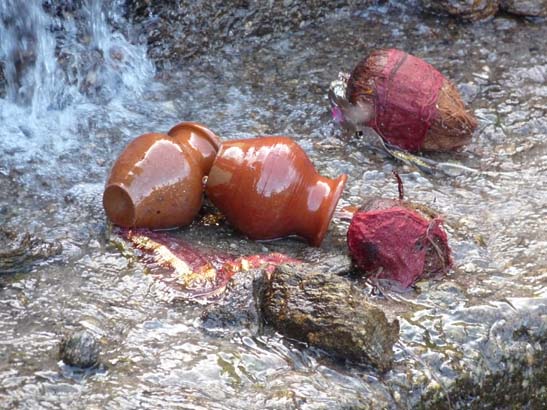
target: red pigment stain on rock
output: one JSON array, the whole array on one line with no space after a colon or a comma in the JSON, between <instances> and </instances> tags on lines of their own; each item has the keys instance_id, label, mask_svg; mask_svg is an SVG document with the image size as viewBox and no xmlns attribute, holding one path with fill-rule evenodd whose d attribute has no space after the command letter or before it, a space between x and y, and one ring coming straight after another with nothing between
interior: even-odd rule
<instances>
[{"instance_id":1,"label":"red pigment stain on rock","mask_svg":"<svg viewBox=\"0 0 547 410\"><path fill-rule=\"evenodd\" d=\"M397 283L406 289L420 279L447 272L452 263L447 236L442 226L442 219L434 218L429 220L423 217L416 212L402 207L393 207L385 209L357 212L354 216L349 228L347 237L349 250L356 265L367 274L374 278L385 279Z\"/></svg>"},{"instance_id":2,"label":"red pigment stain on rock","mask_svg":"<svg viewBox=\"0 0 547 410\"><path fill-rule=\"evenodd\" d=\"M143 263L149 268L153 276L174 289L188 293L192 297L211 297L218 296L225 288L228 282L235 274L253 269L262 269L269 273L273 271L277 265L285 263L300 263L298 260L279 253L261 254L242 256L236 256L210 248L204 247L199 248L170 233L139 229L135 230L127 229L120 229L116 231L125 239L131 242L134 247L142 251L138 256Z\"/></svg>"}]
</instances>

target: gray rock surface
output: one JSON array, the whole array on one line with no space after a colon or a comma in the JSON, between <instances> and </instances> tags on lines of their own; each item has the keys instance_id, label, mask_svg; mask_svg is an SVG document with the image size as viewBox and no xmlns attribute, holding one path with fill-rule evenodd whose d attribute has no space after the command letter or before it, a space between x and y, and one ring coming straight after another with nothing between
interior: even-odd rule
<instances>
[{"instance_id":1,"label":"gray rock surface","mask_svg":"<svg viewBox=\"0 0 547 410\"><path fill-rule=\"evenodd\" d=\"M5 93L6 81L4 73L4 68L2 63L0 63L0 98L4 98L5 97Z\"/></svg>"},{"instance_id":2,"label":"gray rock surface","mask_svg":"<svg viewBox=\"0 0 547 410\"><path fill-rule=\"evenodd\" d=\"M477 1L467 0L421 0L422 7L427 11L440 14L444 14L453 16L468 20L480 20L491 17L500 9L509 13L526 16L547 16L547 0L481 0Z\"/></svg>"},{"instance_id":3,"label":"gray rock surface","mask_svg":"<svg viewBox=\"0 0 547 410\"><path fill-rule=\"evenodd\" d=\"M62 249L61 244L54 242L48 242L27 232L18 232L5 227L0 227L0 274L4 273L19 272L29 270L34 262L40 259L46 259L59 254Z\"/></svg>"},{"instance_id":4,"label":"gray rock surface","mask_svg":"<svg viewBox=\"0 0 547 410\"><path fill-rule=\"evenodd\" d=\"M154 1L139 0L132 2L128 2L129 14L142 28L147 34L150 57L154 59L159 66L172 67L170 63L179 62L186 58L202 53L207 50L224 47L237 40L253 37L260 37L275 33L294 30L311 21L316 21L327 14L343 7L350 7L355 11L374 1L368 0L310 0L303 2L288 0L281 1L239 0L228 2L220 0L208 1L202 0Z\"/></svg>"}]
</instances>

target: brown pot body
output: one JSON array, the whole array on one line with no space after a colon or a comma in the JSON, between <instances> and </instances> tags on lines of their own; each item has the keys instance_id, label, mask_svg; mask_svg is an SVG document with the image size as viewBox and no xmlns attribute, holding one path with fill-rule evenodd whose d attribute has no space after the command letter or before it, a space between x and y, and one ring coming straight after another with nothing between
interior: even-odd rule
<instances>
[{"instance_id":1,"label":"brown pot body","mask_svg":"<svg viewBox=\"0 0 547 410\"><path fill-rule=\"evenodd\" d=\"M319 246L325 236L334 210L345 185L348 176L342 175L336 179L331 179L320 176L307 156L300 146L289 137L262 137L252 139L224 142L216 157L207 180L206 191L209 198L226 217L231 224L251 239L262 240L275 239L291 235L303 236L312 246Z\"/></svg>"},{"instance_id":2,"label":"brown pot body","mask_svg":"<svg viewBox=\"0 0 547 410\"><path fill-rule=\"evenodd\" d=\"M152 133L141 135L129 143L116 161L108 178L103 196L103 206L108 217L114 224L130 228L134 227L156 229L165 229L188 225L197 214L201 206L203 193L203 177L208 173L219 145L219 138L200 124L187 122L177 125L168 134Z\"/></svg>"}]
</instances>

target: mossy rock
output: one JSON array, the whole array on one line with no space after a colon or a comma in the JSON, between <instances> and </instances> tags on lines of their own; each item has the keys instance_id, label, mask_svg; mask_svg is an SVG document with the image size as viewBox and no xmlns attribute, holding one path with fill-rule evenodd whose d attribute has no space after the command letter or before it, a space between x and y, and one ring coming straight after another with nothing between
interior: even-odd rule
<instances>
[{"instance_id":1,"label":"mossy rock","mask_svg":"<svg viewBox=\"0 0 547 410\"><path fill-rule=\"evenodd\" d=\"M389 369L393 358L393 347L399 336L399 325L397 320L389 323L383 311L368 301L366 295L345 278L317 270L312 270L306 265L288 265L280 265L265 282L261 296L261 308L264 319L278 331L287 336L308 343L337 357L353 361L370 363L382 371Z\"/></svg>"}]
</instances>

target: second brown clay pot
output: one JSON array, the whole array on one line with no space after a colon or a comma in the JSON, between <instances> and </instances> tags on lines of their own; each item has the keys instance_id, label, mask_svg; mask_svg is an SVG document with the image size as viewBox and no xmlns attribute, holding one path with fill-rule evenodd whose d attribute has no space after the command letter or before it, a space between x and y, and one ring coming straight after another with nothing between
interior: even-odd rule
<instances>
[{"instance_id":1,"label":"second brown clay pot","mask_svg":"<svg viewBox=\"0 0 547 410\"><path fill-rule=\"evenodd\" d=\"M223 143L213 163L206 185L206 194L232 225L252 239L262 240L275 239L291 235L298 235L306 239L311 245L319 246L325 235L337 203L345 185L348 176L342 175L336 179L331 179L320 176L300 146L289 137L262 137L253 139L229 141Z\"/></svg>"},{"instance_id":2,"label":"second brown clay pot","mask_svg":"<svg viewBox=\"0 0 547 410\"><path fill-rule=\"evenodd\" d=\"M209 171L220 143L219 138L211 131L199 123L185 122L172 128L168 134L154 133L144 134L131 141L117 159L108 178L103 196L103 205L108 218L116 225L131 228L135 227L155 229L165 229L188 225L197 214L201 206L203 193L203 178Z\"/></svg>"}]
</instances>

